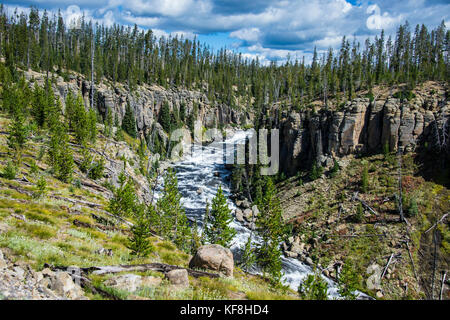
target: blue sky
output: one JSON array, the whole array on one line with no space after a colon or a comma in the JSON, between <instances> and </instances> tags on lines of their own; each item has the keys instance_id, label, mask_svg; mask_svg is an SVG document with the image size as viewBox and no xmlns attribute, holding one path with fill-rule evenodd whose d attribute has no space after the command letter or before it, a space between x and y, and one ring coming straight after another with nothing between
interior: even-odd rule
<instances>
[{"instance_id":1,"label":"blue sky","mask_svg":"<svg viewBox=\"0 0 450 320\"><path fill-rule=\"evenodd\" d=\"M329 47L338 48L344 34L351 39L355 38L363 43L367 38L379 34L382 28L388 34L394 34L398 25L408 20L413 27L419 23L435 28L443 19L450 28L450 0L374 0L370 1L362 0L248 0L107 0L7 0L3 2L11 13L16 6L21 10L27 10L31 5L54 12L60 9L67 22L80 16L84 13L87 18L108 25L115 23L130 25L137 24L140 28L153 30L158 36L179 35L190 38L197 36L200 41L208 43L212 48L218 49L224 45L231 50L238 51L251 58L257 57L266 64L271 60L284 61L288 56L301 59L304 55L308 61L315 46L321 52L325 52Z\"/></svg>"}]
</instances>

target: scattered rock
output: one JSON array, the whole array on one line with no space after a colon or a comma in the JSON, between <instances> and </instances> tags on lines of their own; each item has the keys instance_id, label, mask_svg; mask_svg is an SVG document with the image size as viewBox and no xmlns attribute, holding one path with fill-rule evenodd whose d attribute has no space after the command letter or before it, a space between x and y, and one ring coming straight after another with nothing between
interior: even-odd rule
<instances>
[{"instance_id":1,"label":"scattered rock","mask_svg":"<svg viewBox=\"0 0 450 320\"><path fill-rule=\"evenodd\" d=\"M167 273L166 276L171 283L172 284L181 287L188 287L189 285L188 273L186 269L176 269Z\"/></svg>"},{"instance_id":2,"label":"scattered rock","mask_svg":"<svg viewBox=\"0 0 450 320\"><path fill-rule=\"evenodd\" d=\"M376 297L380 299L383 298L384 295L383 294L381 291L377 291L376 293Z\"/></svg>"},{"instance_id":3,"label":"scattered rock","mask_svg":"<svg viewBox=\"0 0 450 320\"><path fill-rule=\"evenodd\" d=\"M138 275L132 274L123 274L125 275L116 276L105 281L104 284L111 287L118 289L123 290L130 292L135 292L140 286L142 282L142 277Z\"/></svg>"},{"instance_id":4,"label":"scattered rock","mask_svg":"<svg viewBox=\"0 0 450 320\"><path fill-rule=\"evenodd\" d=\"M369 290L380 290L381 288L380 280L381 272L381 267L377 264L372 264L367 268L366 273L371 276L369 276L366 281L366 285Z\"/></svg>"},{"instance_id":5,"label":"scattered rock","mask_svg":"<svg viewBox=\"0 0 450 320\"><path fill-rule=\"evenodd\" d=\"M290 251L285 251L285 255L288 257L293 258L297 258L298 254L298 253Z\"/></svg>"},{"instance_id":6,"label":"scattered rock","mask_svg":"<svg viewBox=\"0 0 450 320\"><path fill-rule=\"evenodd\" d=\"M77 204L73 206L68 210L70 210L70 214L76 215L83 214L81 205Z\"/></svg>"},{"instance_id":7,"label":"scattered rock","mask_svg":"<svg viewBox=\"0 0 450 320\"><path fill-rule=\"evenodd\" d=\"M254 217L258 216L259 212L260 212L257 206L255 205L253 206L252 207L252 212L253 216L256 216Z\"/></svg>"},{"instance_id":8,"label":"scattered rock","mask_svg":"<svg viewBox=\"0 0 450 320\"><path fill-rule=\"evenodd\" d=\"M79 285L73 282L72 277L66 272L57 272L52 279L52 285L51 289L57 294L73 300L85 299L83 291Z\"/></svg>"},{"instance_id":9,"label":"scattered rock","mask_svg":"<svg viewBox=\"0 0 450 320\"><path fill-rule=\"evenodd\" d=\"M0 249L0 270L5 269L7 267L7 263L5 259L4 258L2 251Z\"/></svg>"},{"instance_id":10,"label":"scattered rock","mask_svg":"<svg viewBox=\"0 0 450 320\"><path fill-rule=\"evenodd\" d=\"M294 252L298 254L302 253L304 251L305 245L304 243L293 242L291 245L290 251Z\"/></svg>"},{"instance_id":11,"label":"scattered rock","mask_svg":"<svg viewBox=\"0 0 450 320\"><path fill-rule=\"evenodd\" d=\"M11 213L11 217L12 216L17 219L19 220L26 221L26 217L25 216L21 214Z\"/></svg>"},{"instance_id":12,"label":"scattered rock","mask_svg":"<svg viewBox=\"0 0 450 320\"><path fill-rule=\"evenodd\" d=\"M245 209L243 212L243 216L244 216L246 220L250 221L252 217L252 213L253 213L251 209Z\"/></svg>"},{"instance_id":13,"label":"scattered rock","mask_svg":"<svg viewBox=\"0 0 450 320\"><path fill-rule=\"evenodd\" d=\"M234 261L233 256L231 250L223 247L217 244L208 244L200 247L197 252L191 260L188 267L193 268L208 269L217 271L223 273L227 276L233 277Z\"/></svg>"},{"instance_id":14,"label":"scattered rock","mask_svg":"<svg viewBox=\"0 0 450 320\"><path fill-rule=\"evenodd\" d=\"M238 209L235 210L236 221L237 219L239 222L243 222L244 220L244 218L242 210L238 208Z\"/></svg>"},{"instance_id":15,"label":"scattered rock","mask_svg":"<svg viewBox=\"0 0 450 320\"><path fill-rule=\"evenodd\" d=\"M48 268L46 268L42 270L41 273L44 277L46 277L44 276L50 277L54 276L54 272L50 269Z\"/></svg>"},{"instance_id":16,"label":"scattered rock","mask_svg":"<svg viewBox=\"0 0 450 320\"><path fill-rule=\"evenodd\" d=\"M292 236L291 235L288 239L288 243L291 244L294 242L294 237Z\"/></svg>"},{"instance_id":17,"label":"scattered rock","mask_svg":"<svg viewBox=\"0 0 450 320\"><path fill-rule=\"evenodd\" d=\"M113 256L113 252L112 249L110 249L100 248L95 251L96 254L109 256Z\"/></svg>"},{"instance_id":18,"label":"scattered rock","mask_svg":"<svg viewBox=\"0 0 450 320\"><path fill-rule=\"evenodd\" d=\"M313 266L314 265L312 259L310 257L306 257L305 261L306 263L307 264L311 266Z\"/></svg>"},{"instance_id":19,"label":"scattered rock","mask_svg":"<svg viewBox=\"0 0 450 320\"><path fill-rule=\"evenodd\" d=\"M151 276L147 276L143 277L143 276L132 274L125 274L121 275L115 276L105 281L104 284L111 287L122 290L130 292L134 292L143 287L154 287L160 285L162 281L162 279L158 277Z\"/></svg>"},{"instance_id":20,"label":"scattered rock","mask_svg":"<svg viewBox=\"0 0 450 320\"><path fill-rule=\"evenodd\" d=\"M15 273L17 278L22 279L23 279L25 274L25 270L19 266L15 266L14 265L13 270Z\"/></svg>"},{"instance_id":21,"label":"scattered rock","mask_svg":"<svg viewBox=\"0 0 450 320\"><path fill-rule=\"evenodd\" d=\"M251 207L251 203L246 199L244 199L241 203L241 205L240 206L245 209L249 209Z\"/></svg>"},{"instance_id":22,"label":"scattered rock","mask_svg":"<svg viewBox=\"0 0 450 320\"><path fill-rule=\"evenodd\" d=\"M162 279L158 277L150 276L145 276L147 277L142 277L141 287L155 287L160 285L162 281Z\"/></svg>"}]
</instances>

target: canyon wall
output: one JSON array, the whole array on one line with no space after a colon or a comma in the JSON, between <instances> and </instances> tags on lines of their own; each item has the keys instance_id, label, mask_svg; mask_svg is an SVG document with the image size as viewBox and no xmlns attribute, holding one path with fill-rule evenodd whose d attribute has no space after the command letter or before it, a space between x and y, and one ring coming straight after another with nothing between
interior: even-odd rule
<instances>
[{"instance_id":1,"label":"canyon wall","mask_svg":"<svg viewBox=\"0 0 450 320\"><path fill-rule=\"evenodd\" d=\"M114 85L106 81L95 85L94 104L104 118L108 110L112 110L113 114L117 114L121 123L128 101L134 112L136 119L137 130L142 133L148 133L152 126L157 121L162 106L167 101L171 110L175 108L179 110L182 103L185 105L186 117L193 112L195 102L198 106L197 119L201 121L205 127L211 127L217 124L231 124L242 125L251 122L251 116L243 110L232 108L226 105L215 102L210 102L205 94L198 91L171 88L167 89L156 85L143 85L139 86L131 92L126 85L118 83ZM90 105L91 91L91 82L80 76L70 75L66 82L61 76L55 76L52 82L52 86L55 94L61 101L64 106L64 100L70 90L75 93L81 93L86 105ZM25 72L26 79L33 85L32 82L36 82L43 87L45 83L46 75L41 73L30 71Z\"/></svg>"},{"instance_id":2,"label":"canyon wall","mask_svg":"<svg viewBox=\"0 0 450 320\"><path fill-rule=\"evenodd\" d=\"M348 102L338 111L321 110L314 114L310 111L284 113L280 125L280 159L281 167L287 175L294 175L298 170L308 168L314 160L325 166L329 166L333 163L332 158L345 156L351 154L370 154L382 152L383 147L387 144L392 152L401 147L404 152L410 152L415 150L420 146L427 146L448 155L449 151L449 130L450 102L445 98L427 93L416 94L415 100L409 101L404 101L391 97L381 100L370 101L366 98L358 98Z\"/></svg>"}]
</instances>

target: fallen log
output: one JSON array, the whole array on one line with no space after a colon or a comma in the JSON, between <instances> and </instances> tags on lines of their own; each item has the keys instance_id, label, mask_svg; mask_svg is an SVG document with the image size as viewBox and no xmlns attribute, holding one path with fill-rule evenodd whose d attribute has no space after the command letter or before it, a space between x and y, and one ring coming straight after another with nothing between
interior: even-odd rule
<instances>
[{"instance_id":1,"label":"fallen log","mask_svg":"<svg viewBox=\"0 0 450 320\"><path fill-rule=\"evenodd\" d=\"M352 200L355 201L360 201L363 206L364 207L376 216L378 216L378 213L371 207L362 199L358 196L358 192L355 192L352 197Z\"/></svg>"},{"instance_id":2,"label":"fallen log","mask_svg":"<svg viewBox=\"0 0 450 320\"><path fill-rule=\"evenodd\" d=\"M339 237L348 238L365 237L385 237L388 235L384 234L364 234L360 235L356 234L352 234L348 235L349 234L345 234L343 235L328 235L331 237Z\"/></svg>"},{"instance_id":3,"label":"fallen log","mask_svg":"<svg viewBox=\"0 0 450 320\"><path fill-rule=\"evenodd\" d=\"M449 213L444 214L435 224L434 224L428 229L423 233L428 233L430 230L434 228L440 223L446 219Z\"/></svg>"},{"instance_id":4,"label":"fallen log","mask_svg":"<svg viewBox=\"0 0 450 320\"><path fill-rule=\"evenodd\" d=\"M89 274L102 275L107 274L118 273L128 271L130 272L137 271L141 272L146 271L153 271L160 272L165 274L173 270L182 269L186 269L189 275L197 278L199 277L220 278L219 274L185 268L178 266L161 263L150 263L148 264L129 265L107 266L96 266L83 268L79 268L80 272L85 274ZM63 271L68 272L74 270L74 267L64 267L54 266L46 265L53 270Z\"/></svg>"},{"instance_id":5,"label":"fallen log","mask_svg":"<svg viewBox=\"0 0 450 320\"><path fill-rule=\"evenodd\" d=\"M173 270L180 269L186 269L189 275L197 278L200 277L218 278L219 276L218 274L195 270L167 264L161 263L149 263L151 264L129 265L112 266L98 267L93 267L89 270L94 274L99 275L111 273L116 273L126 271L147 271L149 270L154 271L161 272L165 274Z\"/></svg>"},{"instance_id":6,"label":"fallen log","mask_svg":"<svg viewBox=\"0 0 450 320\"><path fill-rule=\"evenodd\" d=\"M394 256L394 254L393 252L390 256L388 261L381 275L380 279L382 279L384 276Z\"/></svg>"},{"instance_id":7,"label":"fallen log","mask_svg":"<svg viewBox=\"0 0 450 320\"><path fill-rule=\"evenodd\" d=\"M444 271L442 276L441 285L440 291L439 300L442 300L444 288L445 283L446 279L446 274L448 274Z\"/></svg>"},{"instance_id":8,"label":"fallen log","mask_svg":"<svg viewBox=\"0 0 450 320\"><path fill-rule=\"evenodd\" d=\"M106 188L97 184L89 182L89 181L83 179L83 180L80 181L81 185L82 185L100 192L105 193L109 192L111 191Z\"/></svg>"}]
</instances>

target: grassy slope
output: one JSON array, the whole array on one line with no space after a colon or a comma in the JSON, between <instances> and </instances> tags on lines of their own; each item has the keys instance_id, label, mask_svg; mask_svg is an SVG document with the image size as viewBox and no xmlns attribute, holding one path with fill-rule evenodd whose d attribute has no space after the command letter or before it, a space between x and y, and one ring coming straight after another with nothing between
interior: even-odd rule
<instances>
[{"instance_id":1,"label":"grassy slope","mask_svg":"<svg viewBox=\"0 0 450 320\"><path fill-rule=\"evenodd\" d=\"M312 245L308 255L323 267L331 269L334 262L347 260L359 277L359 289L374 296L376 292L367 290L366 279L370 276L365 272L368 266L375 263L384 268L391 253L401 253L401 258L390 267L390 274L382 280L382 291L385 298L392 299L424 298L429 289L429 283L432 276L431 258L430 254L426 255L432 244L430 237L431 233L423 233L450 208L450 191L441 185L426 181L417 175L418 169L413 154L403 156L403 197L407 199L413 197L417 199L419 212L417 216L407 218L410 223L411 250L418 276L419 283L415 278L407 249L403 240L408 238L405 224L398 222L399 217L394 195L397 191L397 161L395 155L389 155L386 160L383 155L379 155L358 159L351 157L340 162L345 165L335 178L323 178L300 185L299 180L308 181L305 175L291 178L279 185L279 193L284 209L286 219L295 222L296 232L304 243ZM439 224L441 240L438 250L439 255L436 282L440 280L440 270L448 270L450 261L449 243L450 235L448 224ZM358 202L351 199L355 191L378 213L378 217L365 210L363 221L355 221ZM361 193L361 176L365 164L369 169L369 190L365 193ZM342 237L345 235L364 235L361 237Z\"/></svg>"}]
</instances>

